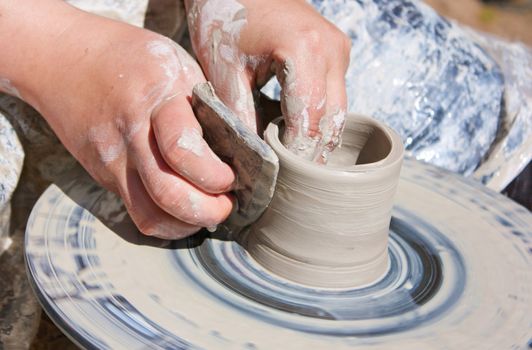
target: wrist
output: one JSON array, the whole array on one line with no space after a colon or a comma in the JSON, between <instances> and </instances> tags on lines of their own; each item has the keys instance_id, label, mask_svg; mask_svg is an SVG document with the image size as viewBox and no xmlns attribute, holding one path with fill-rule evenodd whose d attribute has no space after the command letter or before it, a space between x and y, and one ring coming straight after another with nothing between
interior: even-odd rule
<instances>
[{"instance_id":1,"label":"wrist","mask_svg":"<svg viewBox=\"0 0 532 350\"><path fill-rule=\"evenodd\" d=\"M0 89L4 92L15 94L34 106L38 100L39 92L45 89L50 79L50 71L52 66L60 63L53 60L58 58L55 53L65 44L61 42L61 37L74 26L83 13L70 6L62 1L54 0L43 0L37 1L18 0L16 1L4 1L0 3L0 62L0 81L5 83L0 85Z\"/></svg>"}]
</instances>

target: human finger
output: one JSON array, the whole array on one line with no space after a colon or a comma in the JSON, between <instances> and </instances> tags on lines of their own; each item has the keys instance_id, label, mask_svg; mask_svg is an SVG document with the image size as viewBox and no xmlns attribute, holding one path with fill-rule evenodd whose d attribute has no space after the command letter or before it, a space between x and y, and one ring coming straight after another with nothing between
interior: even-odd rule
<instances>
[{"instance_id":1,"label":"human finger","mask_svg":"<svg viewBox=\"0 0 532 350\"><path fill-rule=\"evenodd\" d=\"M166 239L179 239L193 234L200 230L202 226L192 225L184 222L170 215L155 204L146 190L143 183L135 169L128 169L122 182L118 189L131 218L139 230L146 235Z\"/></svg>"},{"instance_id":2,"label":"human finger","mask_svg":"<svg viewBox=\"0 0 532 350\"><path fill-rule=\"evenodd\" d=\"M208 70L207 77L213 86L217 95L224 104L249 128L254 132L257 132L258 118L255 106L253 92L253 83L251 77L253 73L248 74L247 69L245 64L241 62L225 62L223 61L215 65L210 63Z\"/></svg>"},{"instance_id":3,"label":"human finger","mask_svg":"<svg viewBox=\"0 0 532 350\"><path fill-rule=\"evenodd\" d=\"M320 128L320 121L325 111L326 95L327 83L326 85L327 69L324 60L318 57L315 61L310 59L311 55L316 49L306 44L301 44L293 49L294 51L287 54L282 53L275 59L274 70L281 86L281 107L285 121L285 132L283 136L283 142L287 148L300 156L310 160L316 159L319 154L318 146L322 136L322 132Z\"/></svg>"},{"instance_id":4,"label":"human finger","mask_svg":"<svg viewBox=\"0 0 532 350\"><path fill-rule=\"evenodd\" d=\"M201 128L194 115L189 102L184 96L177 96L165 103L152 114L152 126L159 150L166 163L176 172L204 191L210 193L220 193L227 192L231 187L235 179L232 169L214 154L202 136Z\"/></svg>"},{"instance_id":5,"label":"human finger","mask_svg":"<svg viewBox=\"0 0 532 350\"><path fill-rule=\"evenodd\" d=\"M208 194L192 184L171 169L160 154L154 135L151 132L143 138L138 137L133 141L132 150L139 175L146 190L153 201L163 210L174 217L182 221L196 226L211 227L220 223L229 215L232 209L232 199L226 194Z\"/></svg>"}]
</instances>

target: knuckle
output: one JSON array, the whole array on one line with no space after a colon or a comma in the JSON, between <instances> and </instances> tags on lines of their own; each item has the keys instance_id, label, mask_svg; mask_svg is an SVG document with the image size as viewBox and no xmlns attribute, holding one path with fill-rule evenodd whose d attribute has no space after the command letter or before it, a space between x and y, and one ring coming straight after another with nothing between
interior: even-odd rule
<instances>
[{"instance_id":1,"label":"knuckle","mask_svg":"<svg viewBox=\"0 0 532 350\"><path fill-rule=\"evenodd\" d=\"M155 184L151 184L150 192L153 200L158 206L164 209L174 212L182 210L184 200L181 191L177 191L166 183L162 183Z\"/></svg>"},{"instance_id":2,"label":"knuckle","mask_svg":"<svg viewBox=\"0 0 532 350\"><path fill-rule=\"evenodd\" d=\"M327 42L334 46L337 49L332 51L336 52L340 51L345 55L350 53L351 47L351 41L349 37L343 32L335 26L333 24L329 33Z\"/></svg>"},{"instance_id":3,"label":"knuckle","mask_svg":"<svg viewBox=\"0 0 532 350\"><path fill-rule=\"evenodd\" d=\"M332 46L333 50L327 50L327 52L333 52L335 53L340 52L345 56L349 56L351 49L351 41L349 37L332 24L329 28L323 28L319 29L313 28L303 30L296 33L297 38L296 43L295 50L301 53L309 53L317 54L325 52L324 48Z\"/></svg>"},{"instance_id":4,"label":"knuckle","mask_svg":"<svg viewBox=\"0 0 532 350\"><path fill-rule=\"evenodd\" d=\"M158 96L157 94L159 90L158 87L160 84L161 77L150 70L144 68L138 70L128 81L128 86L123 89L122 99L127 107L128 112L134 115L143 115L149 113L149 108L153 102Z\"/></svg>"},{"instance_id":5,"label":"knuckle","mask_svg":"<svg viewBox=\"0 0 532 350\"><path fill-rule=\"evenodd\" d=\"M323 38L324 40L322 31L312 28L303 30L297 34L298 39L296 49L306 52L319 52L322 48Z\"/></svg>"},{"instance_id":6,"label":"knuckle","mask_svg":"<svg viewBox=\"0 0 532 350\"><path fill-rule=\"evenodd\" d=\"M160 137L156 138L157 144L161 152L162 153L168 156L172 155L177 152L179 152L177 145L178 136L175 134L171 134L169 133L171 129L167 127L164 123L156 119L153 125ZM161 116L156 116L157 118Z\"/></svg>"},{"instance_id":7,"label":"knuckle","mask_svg":"<svg viewBox=\"0 0 532 350\"><path fill-rule=\"evenodd\" d=\"M162 155L167 162L172 166L177 166L181 164L186 157L186 153L176 145L176 137L171 137L166 142L162 142L160 146Z\"/></svg>"},{"instance_id":8,"label":"knuckle","mask_svg":"<svg viewBox=\"0 0 532 350\"><path fill-rule=\"evenodd\" d=\"M180 145L181 136L176 134L167 137L160 141L158 140L159 147L164 159L168 162L170 166L176 170L184 168L193 158L191 152L194 150L189 150L189 145L181 146ZM168 132L163 130L160 132Z\"/></svg>"},{"instance_id":9,"label":"knuckle","mask_svg":"<svg viewBox=\"0 0 532 350\"><path fill-rule=\"evenodd\" d=\"M349 55L351 50L352 44L352 43L350 39L345 33L341 32L339 32L340 39L340 46L342 49L344 53L344 54Z\"/></svg>"},{"instance_id":10,"label":"knuckle","mask_svg":"<svg viewBox=\"0 0 532 350\"><path fill-rule=\"evenodd\" d=\"M349 57L349 55L351 52L351 40L347 35L342 32L339 32L339 44L338 44L342 51L344 55L344 56Z\"/></svg>"},{"instance_id":11,"label":"knuckle","mask_svg":"<svg viewBox=\"0 0 532 350\"><path fill-rule=\"evenodd\" d=\"M338 29L339 28L334 27L334 31L331 37L330 41L335 47L335 49L330 51L336 53L340 52L343 58L342 62L344 62L348 66L351 49L352 44L350 38L344 33Z\"/></svg>"},{"instance_id":12,"label":"knuckle","mask_svg":"<svg viewBox=\"0 0 532 350\"><path fill-rule=\"evenodd\" d=\"M209 220L206 217L208 212L205 208L205 204L202 199L191 195L191 192L184 189L174 189L167 186L160 186L157 190L153 192L153 200L158 206L176 218L193 225L199 225Z\"/></svg>"},{"instance_id":13,"label":"knuckle","mask_svg":"<svg viewBox=\"0 0 532 350\"><path fill-rule=\"evenodd\" d=\"M160 206L165 206L166 203L167 205L168 199L168 194L166 191L166 186L162 185L154 186L152 185L150 189L151 196L154 201L155 202Z\"/></svg>"}]
</instances>

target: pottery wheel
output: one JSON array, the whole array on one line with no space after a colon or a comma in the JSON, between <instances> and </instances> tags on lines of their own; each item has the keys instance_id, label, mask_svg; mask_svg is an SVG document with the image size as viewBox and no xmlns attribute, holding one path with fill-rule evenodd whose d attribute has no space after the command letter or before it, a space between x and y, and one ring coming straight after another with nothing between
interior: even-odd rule
<instances>
[{"instance_id":1,"label":"pottery wheel","mask_svg":"<svg viewBox=\"0 0 532 350\"><path fill-rule=\"evenodd\" d=\"M199 235L183 241L169 242L143 236L131 224L121 203L116 197L101 189L85 175L76 175L75 180L50 186L35 205L27 226L26 239L26 256L30 279L45 311L70 338L83 348L210 348L276 349L363 348L449 349L526 348L532 345L532 229L532 215L524 208L471 180L407 159L402 170L390 230L390 266L386 275L376 283L355 289L336 290L310 288L281 279L263 269L234 241L225 239L223 234Z\"/></svg>"}]
</instances>

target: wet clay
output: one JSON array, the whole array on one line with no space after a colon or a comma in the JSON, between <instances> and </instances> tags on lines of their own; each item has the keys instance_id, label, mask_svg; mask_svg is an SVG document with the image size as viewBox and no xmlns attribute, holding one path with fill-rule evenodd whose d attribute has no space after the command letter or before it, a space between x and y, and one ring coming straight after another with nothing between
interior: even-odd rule
<instances>
[{"instance_id":1,"label":"wet clay","mask_svg":"<svg viewBox=\"0 0 532 350\"><path fill-rule=\"evenodd\" d=\"M270 205L263 215L242 238L242 243L253 258L270 271L289 280L310 286L328 288L344 288L359 287L376 281L387 272L389 264L387 245L391 211L403 157L403 147L399 136L386 126L372 119L352 114L347 119L341 148L337 148L330 156L328 164L324 166L301 158L286 149L279 140L283 131L282 120L277 120L269 125L264 135L266 141L279 156L280 168L275 193Z\"/></svg>"},{"instance_id":2,"label":"wet clay","mask_svg":"<svg viewBox=\"0 0 532 350\"><path fill-rule=\"evenodd\" d=\"M30 283L47 313L73 339L86 348L175 349L186 347L212 349L380 349L529 349L532 306L532 256L530 252L532 216L527 210L476 182L410 159L405 159L398 186L390 229L389 250L390 267L384 278L366 288L348 289L323 289L293 283L265 270L236 241L219 236L195 235L186 240L166 241L143 235L136 230L119 198L100 187L84 172L64 174L66 182L50 186L36 204L28 221L24 249Z\"/></svg>"}]
</instances>

